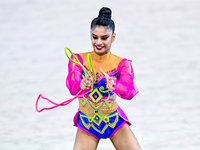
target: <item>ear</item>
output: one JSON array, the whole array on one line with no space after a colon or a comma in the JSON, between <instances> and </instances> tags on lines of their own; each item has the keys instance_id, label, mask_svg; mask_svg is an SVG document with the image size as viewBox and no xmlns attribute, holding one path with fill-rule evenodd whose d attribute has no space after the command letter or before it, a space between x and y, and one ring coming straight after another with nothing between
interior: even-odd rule
<instances>
[{"instance_id":1,"label":"ear","mask_svg":"<svg viewBox=\"0 0 200 150\"><path fill-rule=\"evenodd\" d=\"M112 44L114 42L116 35L116 33L113 33L112 38Z\"/></svg>"}]
</instances>

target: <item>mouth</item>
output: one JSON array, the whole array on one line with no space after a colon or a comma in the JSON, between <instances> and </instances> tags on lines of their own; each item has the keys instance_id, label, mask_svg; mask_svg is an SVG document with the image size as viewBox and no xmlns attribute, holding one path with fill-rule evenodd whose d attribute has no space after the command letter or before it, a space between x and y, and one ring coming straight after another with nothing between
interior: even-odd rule
<instances>
[{"instance_id":1,"label":"mouth","mask_svg":"<svg viewBox=\"0 0 200 150\"><path fill-rule=\"evenodd\" d=\"M97 50L101 50L105 47L103 46L99 46L97 45L95 46Z\"/></svg>"}]
</instances>

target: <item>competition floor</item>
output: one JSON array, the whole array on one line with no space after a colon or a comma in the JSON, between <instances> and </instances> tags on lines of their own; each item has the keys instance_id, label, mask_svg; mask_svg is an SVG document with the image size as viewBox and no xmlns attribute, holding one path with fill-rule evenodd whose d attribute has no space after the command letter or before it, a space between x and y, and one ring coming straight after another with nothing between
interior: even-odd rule
<instances>
[{"instance_id":1,"label":"competition floor","mask_svg":"<svg viewBox=\"0 0 200 150\"><path fill-rule=\"evenodd\" d=\"M118 98L117 101L127 115L132 125L131 127L139 141L143 150L200 150L200 93L200 46L199 42L200 26L200 1L196 0L165 0L161 1L157 0L135 0L115 1L115 2L103 0L99 1L88 0L83 2L76 0L46 0L42 1L36 0L29 1L19 0L0 0L0 7L0 123L0 150L71 150L73 146L76 130L73 126L72 117L77 111L78 104L75 100L70 105L52 110L39 113L36 112L34 106L37 96L41 93L45 96L57 102L61 102L71 97L65 85L65 80L67 73L67 66L68 60L65 55L64 50L66 46L78 53L92 50L89 27L92 19L97 16L99 9L103 6L109 6L113 12L113 19L116 24L116 31L117 35L116 40L113 44L111 51L115 54L132 60L135 74L135 82L140 91L138 95L131 101L125 101ZM98 150L111 150L115 149L109 140L102 140L99 145ZM40 107L49 105L41 100Z\"/></svg>"}]
</instances>

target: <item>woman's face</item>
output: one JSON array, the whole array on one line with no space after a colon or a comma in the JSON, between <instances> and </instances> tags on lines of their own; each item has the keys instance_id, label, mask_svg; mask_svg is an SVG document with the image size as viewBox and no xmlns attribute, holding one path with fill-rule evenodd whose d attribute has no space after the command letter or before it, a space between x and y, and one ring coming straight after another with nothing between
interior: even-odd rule
<instances>
[{"instance_id":1,"label":"woman's face","mask_svg":"<svg viewBox=\"0 0 200 150\"><path fill-rule=\"evenodd\" d=\"M97 26L93 29L91 29L91 39L93 47L94 52L99 55L103 55L109 52L111 47L112 41L113 43L116 35L115 32L113 35L112 30L105 28L107 27L101 26Z\"/></svg>"}]
</instances>

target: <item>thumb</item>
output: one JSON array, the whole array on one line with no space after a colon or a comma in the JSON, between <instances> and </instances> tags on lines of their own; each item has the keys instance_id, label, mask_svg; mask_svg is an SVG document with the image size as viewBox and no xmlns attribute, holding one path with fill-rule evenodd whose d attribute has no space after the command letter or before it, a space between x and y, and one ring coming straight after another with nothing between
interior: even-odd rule
<instances>
[{"instance_id":1,"label":"thumb","mask_svg":"<svg viewBox=\"0 0 200 150\"><path fill-rule=\"evenodd\" d=\"M101 71L102 75L103 73L106 78L108 75L108 74L104 72L102 68L100 68L100 73Z\"/></svg>"}]
</instances>

